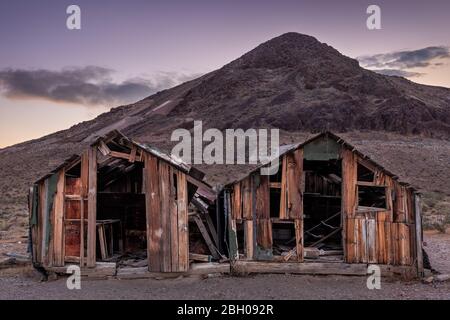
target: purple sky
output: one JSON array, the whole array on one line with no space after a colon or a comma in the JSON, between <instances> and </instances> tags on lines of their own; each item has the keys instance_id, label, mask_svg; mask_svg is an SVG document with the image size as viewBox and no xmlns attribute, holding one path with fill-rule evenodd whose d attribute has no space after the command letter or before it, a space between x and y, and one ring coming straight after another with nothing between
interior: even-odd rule
<instances>
[{"instance_id":1,"label":"purple sky","mask_svg":"<svg viewBox=\"0 0 450 320\"><path fill-rule=\"evenodd\" d=\"M20 0L0 0L0 94L2 80L17 76L17 70L27 75L31 74L41 82L42 71L48 71L53 82L58 84L69 66L77 76L75 86L87 80L73 70L93 66L94 77L89 79L100 82L104 97L96 101L77 96L59 100L54 98L44 99L34 96L24 96L16 93L0 95L0 147L37 137L91 118L117 104L128 99L149 95L155 90L171 86L192 77L218 68L267 40L283 33L291 31L313 35L320 41L328 43L345 55L355 57L434 47L448 47L450 43L450 0L418 1L413 0L385 1L343 0L339 1L241 0L214 1L210 0L147 1L139 0L42 0L38 1ZM410 77L412 81L450 87L450 69L448 59L441 59L437 65L408 69L409 74L420 74L420 77ZM66 7L71 4L80 5L82 12L82 30L72 32L66 28ZM371 4L378 4L382 11L382 30L370 31L366 28L366 7Z\"/></svg>"}]
</instances>

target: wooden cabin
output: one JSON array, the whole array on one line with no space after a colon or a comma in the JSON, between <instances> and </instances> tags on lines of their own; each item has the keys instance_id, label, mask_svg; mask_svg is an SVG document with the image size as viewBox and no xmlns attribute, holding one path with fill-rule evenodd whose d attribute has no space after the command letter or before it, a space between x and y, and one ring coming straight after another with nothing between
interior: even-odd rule
<instances>
[{"instance_id":1,"label":"wooden cabin","mask_svg":"<svg viewBox=\"0 0 450 320\"><path fill-rule=\"evenodd\" d=\"M107 268L113 276L117 268L127 261L153 272L187 272L191 262L197 260L211 261L203 257L220 258L214 226L216 222L208 213L208 206L214 202L215 194L206 183L202 181L204 174L179 160L163 153L150 146L132 141L116 130L94 142L80 155L72 156L57 168L34 184L30 191L29 204L30 212L31 248L34 265L49 270L63 270L64 265L75 264L85 268ZM190 252L191 235L195 230L208 241L200 253Z\"/></svg>"},{"instance_id":2,"label":"wooden cabin","mask_svg":"<svg viewBox=\"0 0 450 320\"><path fill-rule=\"evenodd\" d=\"M222 194L224 213L228 218L229 247L230 256L236 269L245 272L289 272L323 274L367 274L367 264L376 264L382 266L384 271L400 270L420 276L423 271L420 194L408 184L400 182L397 177L332 133L323 133L301 144L284 147L280 151L278 173L271 175L262 175L259 167L243 178L226 186Z\"/></svg>"}]
</instances>

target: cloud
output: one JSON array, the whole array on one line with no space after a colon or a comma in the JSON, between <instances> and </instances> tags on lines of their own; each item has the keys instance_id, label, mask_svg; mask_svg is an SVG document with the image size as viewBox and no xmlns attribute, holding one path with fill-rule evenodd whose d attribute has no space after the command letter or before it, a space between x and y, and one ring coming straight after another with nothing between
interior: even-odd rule
<instances>
[{"instance_id":1,"label":"cloud","mask_svg":"<svg viewBox=\"0 0 450 320\"><path fill-rule=\"evenodd\" d=\"M407 51L399 51L382 54L363 56L357 58L362 66L377 72L390 75L397 75L407 77L422 75L415 72L409 72L408 69L415 68L425 68L431 66L435 66L442 65L442 62L434 62L435 59L450 59L450 48L445 46L433 46L420 49Z\"/></svg>"},{"instance_id":2,"label":"cloud","mask_svg":"<svg viewBox=\"0 0 450 320\"><path fill-rule=\"evenodd\" d=\"M413 72L403 70L395 69L376 69L372 71L379 73L380 74L391 76L410 77L418 77L423 75L423 73Z\"/></svg>"},{"instance_id":3,"label":"cloud","mask_svg":"<svg viewBox=\"0 0 450 320\"><path fill-rule=\"evenodd\" d=\"M159 72L150 79L134 78L119 82L111 80L115 70L96 66L87 66L85 67L78 67L64 68L60 71L44 70L5 69L0 71L0 91L5 96L12 99L25 99L34 98L47 99L51 101L81 104L87 106L104 106L131 103L146 97L156 92L173 86L191 79L196 75L188 75L171 72Z\"/></svg>"}]
</instances>

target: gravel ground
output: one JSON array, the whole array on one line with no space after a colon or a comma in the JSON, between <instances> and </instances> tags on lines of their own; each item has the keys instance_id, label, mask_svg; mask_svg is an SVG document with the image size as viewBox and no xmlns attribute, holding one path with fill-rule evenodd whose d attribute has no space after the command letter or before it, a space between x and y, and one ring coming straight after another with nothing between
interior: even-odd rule
<instances>
[{"instance_id":1,"label":"gravel ground","mask_svg":"<svg viewBox=\"0 0 450 320\"><path fill-rule=\"evenodd\" d=\"M143 299L236 299L240 300L255 299L427 299L450 299L450 282L430 284L424 284L418 281L406 282L396 281L386 279L382 281L381 290L369 290L366 286L366 277L320 276L280 275L257 275L246 277L232 277L226 276L203 279L198 277L164 280L83 280L81 290L67 290L66 285L66 279L62 278L54 281L40 282L36 272L22 270L21 274L12 274L0 277L0 299L128 299L132 300ZM450 235L426 234L427 250L434 268L442 272L450 271Z\"/></svg>"},{"instance_id":2,"label":"gravel ground","mask_svg":"<svg viewBox=\"0 0 450 320\"><path fill-rule=\"evenodd\" d=\"M203 280L196 278L188 278L169 280L95 280L82 281L81 290L67 290L65 278L43 283L27 278L8 277L0 280L0 299L105 299L110 300L115 299L122 300L129 299L133 300L144 299L234 299L242 300L251 299L395 299L450 299L450 286L449 282L433 285L423 284L419 282L383 282L380 290L367 290L365 277L311 276L281 275L258 275L246 278L224 277L210 278Z\"/></svg>"}]
</instances>

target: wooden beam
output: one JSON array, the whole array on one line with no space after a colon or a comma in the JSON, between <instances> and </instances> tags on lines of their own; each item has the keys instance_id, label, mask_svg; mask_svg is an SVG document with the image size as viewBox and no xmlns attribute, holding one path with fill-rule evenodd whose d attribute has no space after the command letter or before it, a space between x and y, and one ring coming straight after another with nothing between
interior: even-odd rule
<instances>
[{"instance_id":1,"label":"wooden beam","mask_svg":"<svg viewBox=\"0 0 450 320\"><path fill-rule=\"evenodd\" d=\"M269 176L258 175L260 176L255 176L254 183L256 190L256 218L261 219L270 219L270 197L269 180ZM259 182L259 184L256 183Z\"/></svg>"},{"instance_id":2,"label":"wooden beam","mask_svg":"<svg viewBox=\"0 0 450 320\"><path fill-rule=\"evenodd\" d=\"M89 174L89 151L86 151L82 153L81 160L81 171L80 175L81 183L81 196L83 197L87 197L89 185L88 186Z\"/></svg>"},{"instance_id":3,"label":"wooden beam","mask_svg":"<svg viewBox=\"0 0 450 320\"><path fill-rule=\"evenodd\" d=\"M85 247L86 249L85 240L85 220L89 211L89 207L87 212L85 212L85 202L88 196L89 182L89 151L84 151L81 157L81 174L80 178L81 182L81 194L77 197L80 202L80 260L80 266L83 267L85 266L87 261L86 256Z\"/></svg>"},{"instance_id":4,"label":"wooden beam","mask_svg":"<svg viewBox=\"0 0 450 320\"><path fill-rule=\"evenodd\" d=\"M254 258L254 246L255 248L253 221L249 220L244 221L244 222L245 250L245 255L246 259L251 260Z\"/></svg>"},{"instance_id":5,"label":"wooden beam","mask_svg":"<svg viewBox=\"0 0 450 320\"><path fill-rule=\"evenodd\" d=\"M190 218L195 222L207 245L209 249L211 254L214 258L218 259L219 257L216 250L211 238L203 222L200 217L196 214L197 215L192 215Z\"/></svg>"},{"instance_id":6,"label":"wooden beam","mask_svg":"<svg viewBox=\"0 0 450 320\"><path fill-rule=\"evenodd\" d=\"M341 150L342 165L341 163L342 171L342 175L341 192L342 196L341 205L341 226L343 226L342 234L344 254L344 260L349 263L358 262L356 253L357 249L356 238L354 233L354 229L357 225L354 220L356 207L358 205L357 188L357 166L356 155L351 151L343 147Z\"/></svg>"},{"instance_id":7,"label":"wooden beam","mask_svg":"<svg viewBox=\"0 0 450 320\"><path fill-rule=\"evenodd\" d=\"M247 177L241 182L242 189L241 187L242 205L242 219L252 220L252 215L254 203L253 202L253 180L251 175Z\"/></svg>"},{"instance_id":8,"label":"wooden beam","mask_svg":"<svg viewBox=\"0 0 450 320\"><path fill-rule=\"evenodd\" d=\"M233 192L231 196L231 218L237 220L243 219L242 218L242 199L241 184L240 182L236 182L233 187Z\"/></svg>"},{"instance_id":9,"label":"wooden beam","mask_svg":"<svg viewBox=\"0 0 450 320\"><path fill-rule=\"evenodd\" d=\"M218 234L212 220L210 215L209 212L205 212L204 215L210 232L212 236L212 238L217 249L219 247L219 243Z\"/></svg>"},{"instance_id":10,"label":"wooden beam","mask_svg":"<svg viewBox=\"0 0 450 320\"><path fill-rule=\"evenodd\" d=\"M102 140L100 140L98 144L98 148L101 153L102 153L102 155L106 156L110 154L111 152L111 151L104 141Z\"/></svg>"},{"instance_id":11,"label":"wooden beam","mask_svg":"<svg viewBox=\"0 0 450 320\"><path fill-rule=\"evenodd\" d=\"M111 157L119 158L127 160L130 160L130 154L124 153L123 152L111 151L110 154Z\"/></svg>"},{"instance_id":12,"label":"wooden beam","mask_svg":"<svg viewBox=\"0 0 450 320\"><path fill-rule=\"evenodd\" d=\"M329 262L323 263L310 262L306 263L290 262L286 262L278 263L274 262L252 261L239 260L231 267L238 272L247 273L278 273L305 274L328 275L356 275L365 276L367 273L367 264L358 264L336 263Z\"/></svg>"},{"instance_id":13,"label":"wooden beam","mask_svg":"<svg viewBox=\"0 0 450 320\"><path fill-rule=\"evenodd\" d=\"M177 178L177 170L170 166L169 169L169 183L170 187L169 200L169 210L170 230L171 262L171 266L172 272L179 272L179 266L178 233L178 208L176 200L177 195L177 191L175 185Z\"/></svg>"},{"instance_id":14,"label":"wooden beam","mask_svg":"<svg viewBox=\"0 0 450 320\"><path fill-rule=\"evenodd\" d=\"M378 184L374 182L362 181L357 181L357 185L360 186L371 186L382 187L386 187L386 185L382 184Z\"/></svg>"},{"instance_id":15,"label":"wooden beam","mask_svg":"<svg viewBox=\"0 0 450 320\"><path fill-rule=\"evenodd\" d=\"M79 256L80 267L84 267L85 265L85 227L84 222L85 218L84 201L81 197L80 200L80 258Z\"/></svg>"},{"instance_id":16,"label":"wooden beam","mask_svg":"<svg viewBox=\"0 0 450 320\"><path fill-rule=\"evenodd\" d=\"M280 207L279 218L282 219L287 219L288 217L287 195L287 158L285 154L282 158L282 163L279 169L280 171L281 169L281 184L280 203Z\"/></svg>"},{"instance_id":17,"label":"wooden beam","mask_svg":"<svg viewBox=\"0 0 450 320\"><path fill-rule=\"evenodd\" d=\"M192 253L189 253L189 260L205 262L211 262L212 258L212 256L208 255Z\"/></svg>"},{"instance_id":18,"label":"wooden beam","mask_svg":"<svg viewBox=\"0 0 450 320\"><path fill-rule=\"evenodd\" d=\"M162 272L172 272L170 234L171 230L170 219L170 188L169 165L163 161L159 161L158 171L160 192L160 197L161 205L160 210L161 226L160 230L161 232L160 247L161 269Z\"/></svg>"},{"instance_id":19,"label":"wooden beam","mask_svg":"<svg viewBox=\"0 0 450 320\"><path fill-rule=\"evenodd\" d=\"M54 266L64 266L64 234L63 230L64 226L64 211L65 203L64 199L65 185L65 170L61 169L58 176L57 188L57 192L54 199L54 228L53 232L54 250L54 260L53 262Z\"/></svg>"},{"instance_id":20,"label":"wooden beam","mask_svg":"<svg viewBox=\"0 0 450 320\"><path fill-rule=\"evenodd\" d=\"M160 246L161 232L157 232L161 229L160 214L161 216L160 207L160 193L158 173L158 161L156 157L145 153L144 159L145 163L145 173L146 193L145 192L146 203L147 239L148 265L149 271L154 271L159 272L161 267L160 254Z\"/></svg>"},{"instance_id":21,"label":"wooden beam","mask_svg":"<svg viewBox=\"0 0 450 320\"><path fill-rule=\"evenodd\" d=\"M303 149L298 149L294 151L286 154L286 162L287 166L286 170L287 182L287 202L288 218L293 219L301 219L303 215L303 197L301 188L302 184L303 168Z\"/></svg>"},{"instance_id":22,"label":"wooden beam","mask_svg":"<svg viewBox=\"0 0 450 320\"><path fill-rule=\"evenodd\" d=\"M88 219L87 260L87 267L95 267L96 263L96 228L97 206L97 148L92 146L89 150L89 166L88 174L89 172L88 191Z\"/></svg>"},{"instance_id":23,"label":"wooden beam","mask_svg":"<svg viewBox=\"0 0 450 320\"><path fill-rule=\"evenodd\" d=\"M129 162L134 163L136 160L137 148L134 144L133 147L132 147L129 159Z\"/></svg>"},{"instance_id":24,"label":"wooden beam","mask_svg":"<svg viewBox=\"0 0 450 320\"><path fill-rule=\"evenodd\" d=\"M423 276L424 271L423 264L422 241L422 230L421 209L420 196L416 193L415 195L414 193L415 215L415 233L417 264L417 269L418 275L419 277Z\"/></svg>"},{"instance_id":25,"label":"wooden beam","mask_svg":"<svg viewBox=\"0 0 450 320\"><path fill-rule=\"evenodd\" d=\"M303 250L304 250L303 230L303 219L295 219L295 232L296 244L296 248L297 258L299 262L303 262L304 258L304 254Z\"/></svg>"},{"instance_id":26,"label":"wooden beam","mask_svg":"<svg viewBox=\"0 0 450 320\"><path fill-rule=\"evenodd\" d=\"M178 225L179 267L179 271L187 271L189 268L189 242L188 219L188 196L186 175L182 172L178 171L177 189L178 195L177 194L178 208Z\"/></svg>"}]
</instances>

